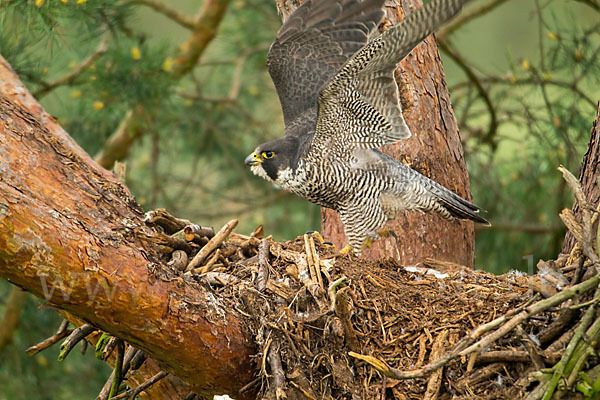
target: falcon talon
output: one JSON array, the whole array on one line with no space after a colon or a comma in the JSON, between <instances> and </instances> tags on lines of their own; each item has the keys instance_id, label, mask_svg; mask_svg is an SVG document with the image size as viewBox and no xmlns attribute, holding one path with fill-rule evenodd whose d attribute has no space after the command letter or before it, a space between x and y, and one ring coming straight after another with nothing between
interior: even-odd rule
<instances>
[{"instance_id":1,"label":"falcon talon","mask_svg":"<svg viewBox=\"0 0 600 400\"><path fill-rule=\"evenodd\" d=\"M323 243L324 245L325 241L322 235L317 231L313 231L312 234L312 236L318 240L322 245Z\"/></svg>"},{"instance_id":2,"label":"falcon talon","mask_svg":"<svg viewBox=\"0 0 600 400\"><path fill-rule=\"evenodd\" d=\"M339 254L342 255L347 255L353 253L354 253L353 247L351 245L347 244L345 247L340 250Z\"/></svg>"},{"instance_id":3,"label":"falcon talon","mask_svg":"<svg viewBox=\"0 0 600 400\"><path fill-rule=\"evenodd\" d=\"M404 119L394 74L397 65L421 41L457 13L468 0L432 0L380 35L376 29L382 20L384 0L306 0L282 25L267 57L267 67L276 88L282 107L285 127L283 137L260 145L244 161L253 173L316 204L338 211L351 247L359 255L363 243L374 232L403 211L435 212L447 219L462 218L489 225L478 213L480 208L400 162L375 149L383 145L394 143L410 137L411 132Z\"/></svg>"},{"instance_id":4,"label":"falcon talon","mask_svg":"<svg viewBox=\"0 0 600 400\"><path fill-rule=\"evenodd\" d=\"M391 231L387 229L385 229L377 231L377 235L382 238L386 238L392 235Z\"/></svg>"}]
</instances>

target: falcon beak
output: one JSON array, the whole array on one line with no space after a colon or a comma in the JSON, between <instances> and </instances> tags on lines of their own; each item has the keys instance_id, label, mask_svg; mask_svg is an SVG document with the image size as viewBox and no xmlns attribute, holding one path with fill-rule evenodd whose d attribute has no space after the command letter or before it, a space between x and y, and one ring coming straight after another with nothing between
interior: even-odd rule
<instances>
[{"instance_id":1,"label":"falcon beak","mask_svg":"<svg viewBox=\"0 0 600 400\"><path fill-rule=\"evenodd\" d=\"M245 165L250 166L254 166L259 164L263 162L262 161L260 157L257 153L253 152L253 153L246 157L245 161Z\"/></svg>"}]
</instances>

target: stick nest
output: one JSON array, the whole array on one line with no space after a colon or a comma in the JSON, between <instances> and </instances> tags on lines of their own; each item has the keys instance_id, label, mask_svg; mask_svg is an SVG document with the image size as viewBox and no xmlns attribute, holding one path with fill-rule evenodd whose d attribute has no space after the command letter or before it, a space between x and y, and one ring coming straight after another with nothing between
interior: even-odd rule
<instances>
[{"instance_id":1,"label":"stick nest","mask_svg":"<svg viewBox=\"0 0 600 400\"><path fill-rule=\"evenodd\" d=\"M446 262L430 260L417 267L404 267L391 260L376 262L341 254L323 242L319 234L307 234L291 242L279 243L263 236L261 228L249 236L232 233L237 221L232 220L218 232L202 227L189 228L186 220L167 229L168 224L159 223L170 237L152 239L166 248L165 254L170 266L184 276L209 287L229 307L238 311L257 347L256 359L258 377L244 389L258 392L258 399L423 399L522 398L546 386L554 371L548 369L559 362L587 306L592 306L590 292L598 283L593 281L583 289L570 292L559 290L596 275L591 263L577 247L570 257L563 256L556 261L542 262L537 267L546 273L531 278L517 272L496 276ZM159 210L147 218L150 223L174 218ZM596 365L598 360L593 350L587 357L587 365ZM574 296L581 308L574 307Z\"/></svg>"}]
</instances>

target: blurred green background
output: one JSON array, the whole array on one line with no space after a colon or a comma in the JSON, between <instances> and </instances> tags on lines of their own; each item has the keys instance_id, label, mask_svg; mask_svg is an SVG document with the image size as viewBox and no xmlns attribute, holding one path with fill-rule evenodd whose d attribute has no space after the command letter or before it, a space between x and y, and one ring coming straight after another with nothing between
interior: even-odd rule
<instances>
[{"instance_id":1,"label":"blurred green background","mask_svg":"<svg viewBox=\"0 0 600 400\"><path fill-rule=\"evenodd\" d=\"M319 208L252 175L243 164L244 157L258 144L281 136L283 122L277 97L264 65L268 48L281 22L273 0L235 0L230 3L217 34L200 59L196 67L175 78L174 62L191 31L140 1L47 1L0 0L0 52L51 114L92 155L98 153L124 120L129 135L134 137L127 158L127 184L145 209L165 207L173 214L200 224L219 227L231 218L240 218L239 232L250 233L259 223L278 240L288 240L308 230L320 229ZM485 209L494 228L478 231L476 239L476 267L497 273L513 269L528 270L530 260L554 257L560 249L564 231L557 214L573 202L556 168L561 163L577 174L600 97L599 28L600 4L597 0L563 1L519 0L474 1L462 15L489 4L491 10L440 36L446 75L467 158L474 201ZM18 330L11 344L0 350L0 399L81 399L94 397L110 372L106 366L76 352L62 364L56 363L56 347L29 359L23 349L52 334L60 322L53 311L35 311L39 301L27 296ZM178 0L163 3L189 19L202 12L202 1ZM0 280L0 317L4 312L11 287ZM92 64L85 64L86 57L96 53L101 42L107 46ZM73 78L55 87L54 83L73 73Z\"/></svg>"}]
</instances>

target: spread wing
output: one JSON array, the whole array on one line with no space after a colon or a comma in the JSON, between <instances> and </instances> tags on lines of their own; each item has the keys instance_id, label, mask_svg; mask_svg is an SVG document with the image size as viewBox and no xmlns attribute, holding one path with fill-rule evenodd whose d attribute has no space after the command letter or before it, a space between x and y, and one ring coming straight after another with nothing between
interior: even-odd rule
<instances>
[{"instance_id":1,"label":"spread wing","mask_svg":"<svg viewBox=\"0 0 600 400\"><path fill-rule=\"evenodd\" d=\"M308 0L297 9L281 27L267 57L267 67L276 88L281 104L286 126L309 109L316 108L319 93L325 83L329 81L348 60L355 53L367 43L370 34L377 27L383 16L382 8L384 0Z\"/></svg>"},{"instance_id":2,"label":"spread wing","mask_svg":"<svg viewBox=\"0 0 600 400\"><path fill-rule=\"evenodd\" d=\"M319 96L319 112L315 134L310 150L322 153L332 151L341 154L351 155L353 150L359 148L374 148L410 137L411 133L403 118L397 88L393 74L397 64L422 40L458 12L467 0L433 0L423 7L407 16L399 23L389 29L355 54L323 89Z\"/></svg>"}]
</instances>

